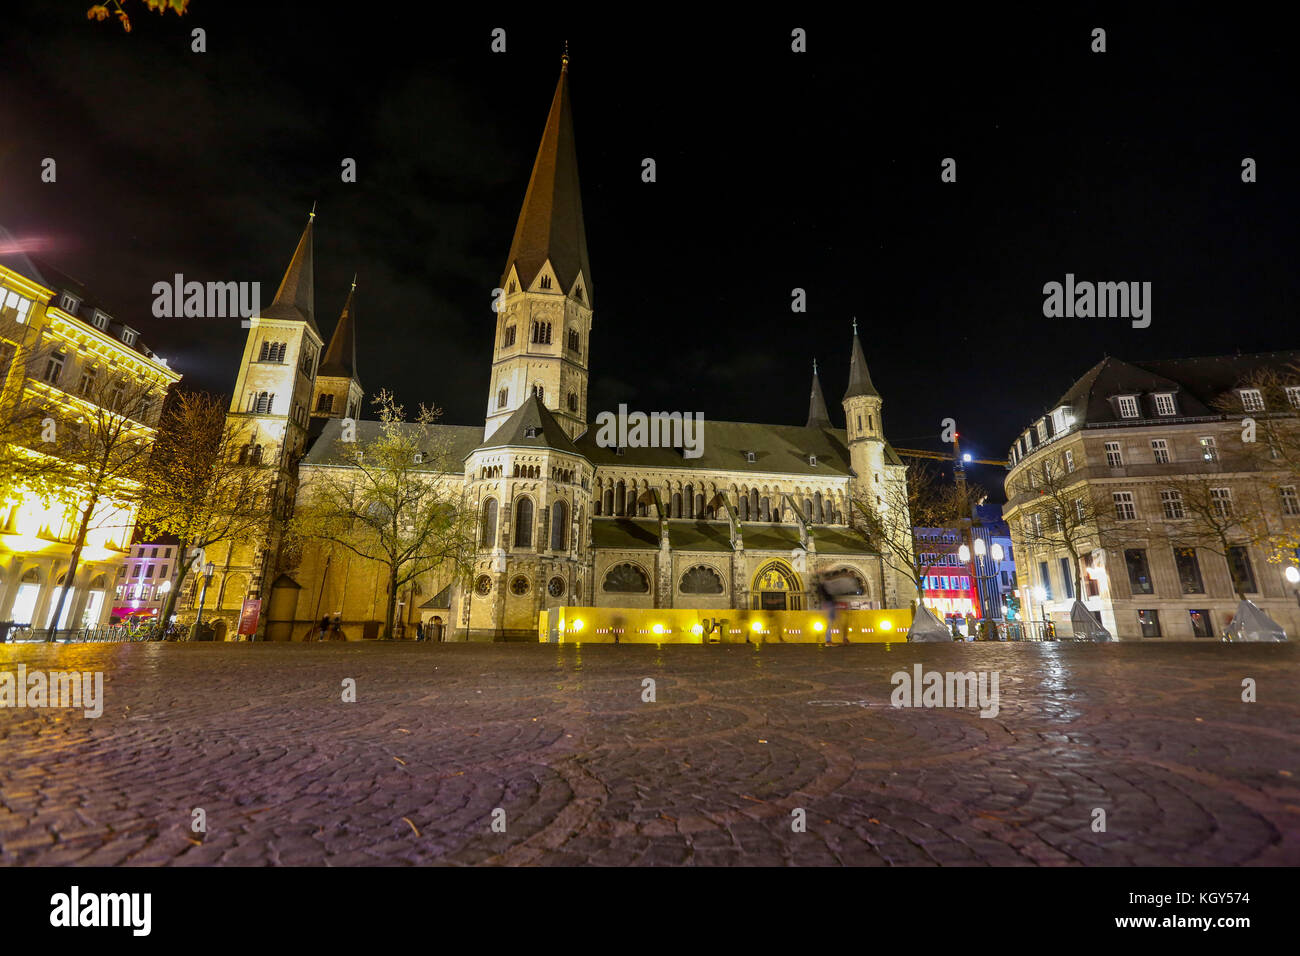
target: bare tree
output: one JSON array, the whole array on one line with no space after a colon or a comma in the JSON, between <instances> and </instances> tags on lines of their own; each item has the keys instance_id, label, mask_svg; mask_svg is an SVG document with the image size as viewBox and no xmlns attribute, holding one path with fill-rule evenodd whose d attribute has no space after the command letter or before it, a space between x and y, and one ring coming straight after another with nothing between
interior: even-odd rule
<instances>
[{"instance_id":1,"label":"bare tree","mask_svg":"<svg viewBox=\"0 0 1300 956\"><path fill-rule=\"evenodd\" d=\"M51 640L54 636L75 578L88 535L92 528L121 527L124 539L131 524L131 514L140 499L150 450L150 428L160 408L165 393L153 383L128 379L105 372L85 372L77 391L84 403L52 412L54 435L44 473L48 483L50 498L62 501L73 515L71 540L73 547L70 564L52 614Z\"/></svg>"},{"instance_id":2,"label":"bare tree","mask_svg":"<svg viewBox=\"0 0 1300 956\"><path fill-rule=\"evenodd\" d=\"M329 542L386 568L385 637L392 637L398 591L419 576L436 568L464 582L472 566L475 515L463 496L461 462L453 458L451 445L434 427L441 410L421 405L414 422L406 422L404 410L386 389L373 399L379 416L378 434L366 441L338 441L335 451L338 465L314 468L304 479L290 532L300 540Z\"/></svg>"},{"instance_id":3,"label":"bare tree","mask_svg":"<svg viewBox=\"0 0 1300 956\"><path fill-rule=\"evenodd\" d=\"M248 450L240 446L236 432L227 421L227 398L206 393L182 391L175 394L165 410L147 469L138 523L150 535L169 535L178 538L180 557L178 576L167 598L160 620L169 622L183 584L203 551L223 542L233 544L254 539L264 527L271 507L273 472L250 461Z\"/></svg>"},{"instance_id":4,"label":"bare tree","mask_svg":"<svg viewBox=\"0 0 1300 956\"><path fill-rule=\"evenodd\" d=\"M915 591L917 607L924 603L925 577L939 570L949 570L954 566L947 558L960 550L960 535L948 542L941 534L938 541L930 540L924 529L957 528L970 521L969 500L984 497L978 489L970 489L964 494L958 486L947 482L942 472L932 465L908 464L905 482L891 482L886 488L878 508L858 498L853 499L854 529L879 551L888 564L910 580Z\"/></svg>"},{"instance_id":5,"label":"bare tree","mask_svg":"<svg viewBox=\"0 0 1300 956\"><path fill-rule=\"evenodd\" d=\"M1227 562L1234 590L1240 599L1245 599L1245 582L1233 559L1231 548L1269 542L1269 530L1259 481L1254 479L1226 478L1220 474L1191 474L1170 478L1162 492L1166 519L1163 526L1170 543L1176 548L1197 548L1219 555Z\"/></svg>"},{"instance_id":6,"label":"bare tree","mask_svg":"<svg viewBox=\"0 0 1300 956\"><path fill-rule=\"evenodd\" d=\"M1030 551L1067 552L1071 557L1074 593L1081 600L1084 593L1082 575L1083 559L1095 548L1105 548L1117 538L1120 529L1112 503L1095 497L1083 477L1069 470L1062 456L1044 455L1039 461L1026 468L1008 492L1012 498L1026 497L1027 501L1021 512L1021 534L1025 547Z\"/></svg>"}]
</instances>

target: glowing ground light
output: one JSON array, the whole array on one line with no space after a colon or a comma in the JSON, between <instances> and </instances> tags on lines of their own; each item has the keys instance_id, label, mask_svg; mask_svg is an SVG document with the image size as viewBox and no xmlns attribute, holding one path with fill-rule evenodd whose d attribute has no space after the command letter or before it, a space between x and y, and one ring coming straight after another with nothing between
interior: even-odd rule
<instances>
[{"instance_id":1,"label":"glowing ground light","mask_svg":"<svg viewBox=\"0 0 1300 956\"><path fill-rule=\"evenodd\" d=\"M882 631L888 631L892 629L892 622L886 619L885 620L881 620L879 625Z\"/></svg>"},{"instance_id":2,"label":"glowing ground light","mask_svg":"<svg viewBox=\"0 0 1300 956\"><path fill-rule=\"evenodd\" d=\"M703 628L701 624L697 623L691 629L692 633L697 636L701 636L703 633Z\"/></svg>"},{"instance_id":3,"label":"glowing ground light","mask_svg":"<svg viewBox=\"0 0 1300 956\"><path fill-rule=\"evenodd\" d=\"M653 633L657 635L662 635L664 632L664 626L661 624L655 624L652 629Z\"/></svg>"},{"instance_id":4,"label":"glowing ground light","mask_svg":"<svg viewBox=\"0 0 1300 956\"><path fill-rule=\"evenodd\" d=\"M818 621L813 623L813 628L816 632L820 632L824 630L824 626L822 622Z\"/></svg>"},{"instance_id":5,"label":"glowing ground light","mask_svg":"<svg viewBox=\"0 0 1300 956\"><path fill-rule=\"evenodd\" d=\"M572 631L579 631L584 627L584 623L581 619L576 619L572 621L570 626Z\"/></svg>"},{"instance_id":6,"label":"glowing ground light","mask_svg":"<svg viewBox=\"0 0 1300 956\"><path fill-rule=\"evenodd\" d=\"M762 630L762 623L756 620L751 623L751 630L758 632Z\"/></svg>"}]
</instances>

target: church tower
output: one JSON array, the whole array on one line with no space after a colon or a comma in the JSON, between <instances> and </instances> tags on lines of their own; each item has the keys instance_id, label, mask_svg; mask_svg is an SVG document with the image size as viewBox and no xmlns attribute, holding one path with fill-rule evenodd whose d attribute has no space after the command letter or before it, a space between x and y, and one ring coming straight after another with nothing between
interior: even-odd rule
<instances>
[{"instance_id":1,"label":"church tower","mask_svg":"<svg viewBox=\"0 0 1300 956\"><path fill-rule=\"evenodd\" d=\"M813 374L810 398L809 415L806 427L826 429L831 427L828 409L826 405L823 392L818 374L816 359L813 363Z\"/></svg>"},{"instance_id":2,"label":"church tower","mask_svg":"<svg viewBox=\"0 0 1300 956\"><path fill-rule=\"evenodd\" d=\"M882 399L871 380L854 318L849 382L842 403L846 418L846 432L856 487L856 496L865 506L877 508L887 500L885 485L887 479L885 446L882 415Z\"/></svg>"},{"instance_id":3,"label":"church tower","mask_svg":"<svg viewBox=\"0 0 1300 956\"><path fill-rule=\"evenodd\" d=\"M315 424L329 418L350 418L355 420L360 417L364 392L357 373L355 317L355 302L356 280L354 276L349 294L318 370L311 402L311 416Z\"/></svg>"},{"instance_id":4,"label":"church tower","mask_svg":"<svg viewBox=\"0 0 1300 956\"><path fill-rule=\"evenodd\" d=\"M533 394L538 396L572 441L586 430L589 341L592 318L592 289L578 176L566 53L511 245L495 306L498 310L484 439L488 439Z\"/></svg>"},{"instance_id":5,"label":"church tower","mask_svg":"<svg viewBox=\"0 0 1300 956\"><path fill-rule=\"evenodd\" d=\"M248 320L249 330L227 419L234 433L240 462L274 470L267 529L260 542L218 544L206 558L220 577L208 591L208 607L223 617L237 616L244 597L267 597L269 585L278 573L283 524L292 508L298 460L306 445L315 376L323 342L314 317L314 276L312 242L314 207L272 303Z\"/></svg>"}]
</instances>

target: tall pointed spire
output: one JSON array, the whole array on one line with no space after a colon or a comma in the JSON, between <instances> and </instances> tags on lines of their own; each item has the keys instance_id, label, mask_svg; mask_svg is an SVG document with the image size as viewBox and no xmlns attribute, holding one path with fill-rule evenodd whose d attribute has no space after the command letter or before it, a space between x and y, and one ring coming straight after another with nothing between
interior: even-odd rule
<instances>
[{"instance_id":1,"label":"tall pointed spire","mask_svg":"<svg viewBox=\"0 0 1300 956\"><path fill-rule=\"evenodd\" d=\"M577 166L571 103L568 88L568 57L566 49L561 72L519 217L502 279L503 288L512 266L516 268L521 286L527 289L548 259L561 287L558 291L568 293L580 272L585 277L584 297L589 305L592 301L592 281L588 258Z\"/></svg>"},{"instance_id":2,"label":"tall pointed spire","mask_svg":"<svg viewBox=\"0 0 1300 956\"><path fill-rule=\"evenodd\" d=\"M827 428L831 427L828 411L818 376L816 359L813 363L813 372L808 421L806 427Z\"/></svg>"},{"instance_id":3,"label":"tall pointed spire","mask_svg":"<svg viewBox=\"0 0 1300 956\"><path fill-rule=\"evenodd\" d=\"M355 295L356 281L355 275L349 294L318 370L317 376L359 379L356 369Z\"/></svg>"},{"instance_id":4,"label":"tall pointed spire","mask_svg":"<svg viewBox=\"0 0 1300 956\"><path fill-rule=\"evenodd\" d=\"M262 317L305 321L311 329L319 334L314 317L314 280L312 232L315 215L314 203L309 219L273 301L270 306L262 310Z\"/></svg>"},{"instance_id":5,"label":"tall pointed spire","mask_svg":"<svg viewBox=\"0 0 1300 956\"><path fill-rule=\"evenodd\" d=\"M850 371L848 387L844 396L845 399L857 396L863 396L880 397L871 379L857 330L856 317L853 321L853 340Z\"/></svg>"}]
</instances>

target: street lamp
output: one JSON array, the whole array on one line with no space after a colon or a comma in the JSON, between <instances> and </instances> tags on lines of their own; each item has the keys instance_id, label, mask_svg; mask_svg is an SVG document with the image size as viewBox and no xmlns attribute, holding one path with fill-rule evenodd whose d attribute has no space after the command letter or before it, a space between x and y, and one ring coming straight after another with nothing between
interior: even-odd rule
<instances>
[{"instance_id":1,"label":"street lamp","mask_svg":"<svg viewBox=\"0 0 1300 956\"><path fill-rule=\"evenodd\" d=\"M200 605L194 627L194 637L199 637L207 589L210 584L215 570L215 566L212 562L208 562L205 566L204 571L204 581L201 593Z\"/></svg>"},{"instance_id":2,"label":"street lamp","mask_svg":"<svg viewBox=\"0 0 1300 956\"><path fill-rule=\"evenodd\" d=\"M1284 570L1284 575L1287 581L1293 586L1293 590L1296 595L1298 604L1300 604L1300 589L1296 589L1296 585L1300 583L1300 569L1294 566L1289 566Z\"/></svg>"}]
</instances>

